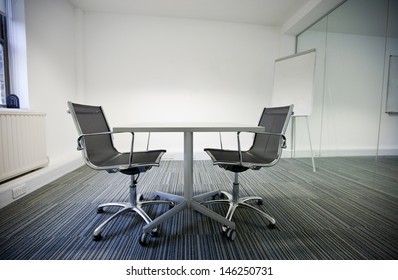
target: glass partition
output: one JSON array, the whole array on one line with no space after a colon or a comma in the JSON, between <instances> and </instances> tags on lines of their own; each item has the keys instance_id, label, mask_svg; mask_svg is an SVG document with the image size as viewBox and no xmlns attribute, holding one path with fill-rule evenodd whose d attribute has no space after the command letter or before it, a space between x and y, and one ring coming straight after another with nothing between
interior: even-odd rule
<instances>
[{"instance_id":1,"label":"glass partition","mask_svg":"<svg viewBox=\"0 0 398 280\"><path fill-rule=\"evenodd\" d=\"M314 112L309 118L312 140L317 156L369 156L375 158L381 149L386 147L381 137L394 122L397 128L396 118L391 124L384 125L380 135L381 127L385 121L385 116L381 115L385 100L385 85L386 49L391 48L393 39L386 40L389 1L395 5L398 1L378 0L348 0L341 5L324 18L297 37L297 52L317 48L317 64L315 82L314 105ZM306 150L305 138L296 140L296 149ZM390 21L392 20L390 11Z\"/></svg>"},{"instance_id":2,"label":"glass partition","mask_svg":"<svg viewBox=\"0 0 398 280\"><path fill-rule=\"evenodd\" d=\"M352 155L357 156L376 156L383 85L384 56L385 52L388 0L349 0L328 16L328 24L327 31L328 35L326 59L326 68L324 114L323 132L322 139L325 149L338 156Z\"/></svg>"},{"instance_id":3,"label":"glass partition","mask_svg":"<svg viewBox=\"0 0 398 280\"><path fill-rule=\"evenodd\" d=\"M385 60L385 67L383 98L381 114L381 123L379 139L379 144L378 155L382 156L391 155L398 155L398 113L388 113L389 109L387 108L394 108L393 112L398 106L397 102L398 88L396 84L396 80L398 79L397 73L389 73L393 70L390 64L391 58L398 60L398 1L389 0L388 24ZM388 98L389 94L395 96L395 98ZM395 81L389 81L394 75ZM393 102L392 104L388 104L388 102Z\"/></svg>"},{"instance_id":4,"label":"glass partition","mask_svg":"<svg viewBox=\"0 0 398 280\"><path fill-rule=\"evenodd\" d=\"M327 16L305 31L297 40L297 52L299 52L311 49L316 49L317 56L316 61L316 70L314 84L314 96L313 103L314 105L312 115L308 117L308 122L312 146L314 155L317 156L321 155L321 145L322 125L323 104L324 94L324 85L325 77L324 77L327 34ZM295 145L296 149L309 152L310 148L307 133L296 133ZM307 130L305 122L298 120L296 122L296 131L305 131ZM296 155L301 156L299 151Z\"/></svg>"}]
</instances>

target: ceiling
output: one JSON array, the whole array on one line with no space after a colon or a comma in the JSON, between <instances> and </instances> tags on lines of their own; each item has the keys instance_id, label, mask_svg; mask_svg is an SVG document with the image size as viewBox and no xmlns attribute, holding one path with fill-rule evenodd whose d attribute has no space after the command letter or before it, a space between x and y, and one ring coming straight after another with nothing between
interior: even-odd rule
<instances>
[{"instance_id":1,"label":"ceiling","mask_svg":"<svg viewBox=\"0 0 398 280\"><path fill-rule=\"evenodd\" d=\"M85 11L95 12L127 13L148 16L158 16L184 18L233 22L253 24L258 24L270 26L282 26L300 10L304 6L314 0L69 0L74 6L80 8Z\"/></svg>"}]
</instances>

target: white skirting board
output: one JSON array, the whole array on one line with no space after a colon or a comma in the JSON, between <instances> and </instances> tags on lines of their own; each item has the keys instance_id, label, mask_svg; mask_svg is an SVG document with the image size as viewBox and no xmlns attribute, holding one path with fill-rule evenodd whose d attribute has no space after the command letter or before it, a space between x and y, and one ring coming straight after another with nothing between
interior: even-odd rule
<instances>
[{"instance_id":1,"label":"white skirting board","mask_svg":"<svg viewBox=\"0 0 398 280\"><path fill-rule=\"evenodd\" d=\"M79 154L72 157L65 158L54 163L50 163L48 166L24 175L19 177L17 177L0 185L0 208L1 208L19 199L27 194L32 192L51 182L68 173L84 165L81 155Z\"/></svg>"}]
</instances>

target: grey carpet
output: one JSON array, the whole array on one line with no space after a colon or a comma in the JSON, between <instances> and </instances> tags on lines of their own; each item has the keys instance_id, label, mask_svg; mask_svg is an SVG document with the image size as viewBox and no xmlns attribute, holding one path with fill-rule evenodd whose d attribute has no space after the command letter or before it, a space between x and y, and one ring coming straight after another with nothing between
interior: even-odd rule
<instances>
[{"instance_id":1,"label":"grey carpet","mask_svg":"<svg viewBox=\"0 0 398 280\"><path fill-rule=\"evenodd\" d=\"M317 172L312 172L311 159L282 159L276 166L258 171L248 171L241 174L241 195L258 195L264 198L264 204L258 207L267 212L277 220L277 229L269 229L261 217L246 209L239 209L234 217L237 227L237 239L229 242L220 232L220 224L196 212L187 210L181 212L161 225L159 237L153 238L147 247L142 247L138 242L144 222L134 214L127 214L115 220L103 233L104 239L95 243L91 238L93 229L115 211L111 210L96 214L96 206L101 203L116 201L127 201L129 177L122 174L109 174L82 167L11 204L0 210L0 259L68 260L95 259L184 259L188 260L199 259L333 259L398 259L398 157L373 158L361 157L345 158L316 158ZM141 176L139 186L145 197L151 198L156 189L182 195L183 166L181 161L163 161L160 167L154 168ZM194 161L194 194L216 189L231 191L233 174L215 166L209 161ZM149 215L153 218L167 210L167 206L151 206L147 208ZM226 206L213 205L212 210L224 215L227 210Z\"/></svg>"}]
</instances>

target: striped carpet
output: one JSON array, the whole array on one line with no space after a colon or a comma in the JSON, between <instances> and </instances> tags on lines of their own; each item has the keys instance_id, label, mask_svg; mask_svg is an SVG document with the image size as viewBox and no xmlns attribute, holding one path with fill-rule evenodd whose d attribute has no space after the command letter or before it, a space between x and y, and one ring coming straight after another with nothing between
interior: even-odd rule
<instances>
[{"instance_id":1,"label":"striped carpet","mask_svg":"<svg viewBox=\"0 0 398 280\"><path fill-rule=\"evenodd\" d=\"M97 259L184 259L188 260L201 259L312 259L398 259L398 157L372 158L353 157L349 158L316 158L317 172L312 172L311 159L283 159L274 167L257 171L248 171L241 174L241 195L261 195L265 202L259 207L272 215L277 221L277 229L268 229L262 218L245 209L238 210L234 217L237 227L237 239L231 242L220 234L220 224L193 211L185 210L160 225L160 236L153 238L147 247L142 247L138 241L143 223L136 215L127 214L119 218L103 232L104 239L98 242L91 241L92 230L112 212L107 211L101 214L96 214L96 206L107 201L127 201L129 177L121 174L109 174L82 167L11 204L0 210L0 259L70 260ZM159 168L154 168L140 177L139 186L145 197L150 198L155 190L182 194L183 167L181 161L164 161ZM233 174L212 165L210 161L194 161L194 194L215 189L231 191ZM151 217L155 217L167 210L165 206L150 206L147 211ZM213 205L212 210L225 215L227 207Z\"/></svg>"}]
</instances>

